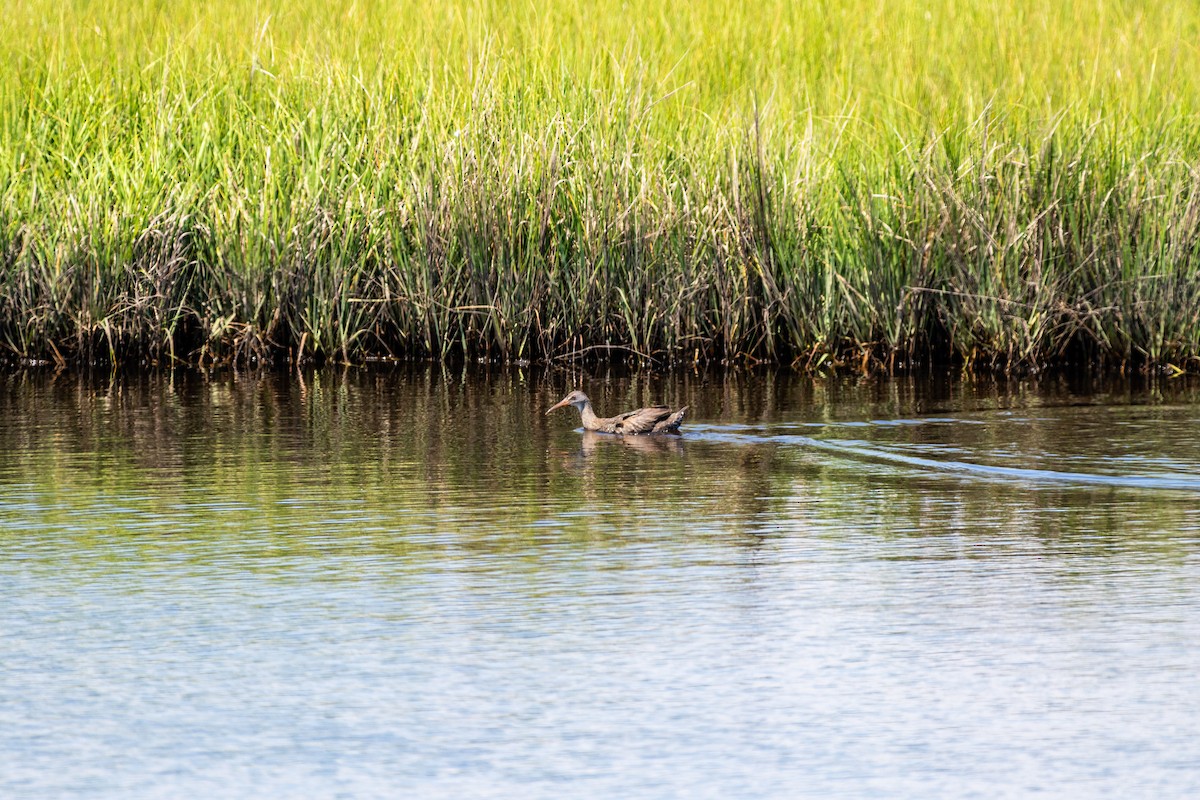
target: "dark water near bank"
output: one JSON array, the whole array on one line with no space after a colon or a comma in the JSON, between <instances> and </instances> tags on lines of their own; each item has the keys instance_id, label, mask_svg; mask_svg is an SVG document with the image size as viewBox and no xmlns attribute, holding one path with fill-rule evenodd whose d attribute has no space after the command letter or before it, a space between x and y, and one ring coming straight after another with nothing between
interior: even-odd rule
<instances>
[{"instance_id":1,"label":"dark water near bank","mask_svg":"<svg viewBox=\"0 0 1200 800\"><path fill-rule=\"evenodd\" d=\"M1200 387L1186 383L816 380L768 374L645 376L451 372L434 370L91 380L28 374L0 378L0 797L633 797L1030 796L1194 797L1200 787ZM579 382L604 413L659 399L693 407L685 437L658 441L581 436L574 415L540 413Z\"/></svg>"}]
</instances>

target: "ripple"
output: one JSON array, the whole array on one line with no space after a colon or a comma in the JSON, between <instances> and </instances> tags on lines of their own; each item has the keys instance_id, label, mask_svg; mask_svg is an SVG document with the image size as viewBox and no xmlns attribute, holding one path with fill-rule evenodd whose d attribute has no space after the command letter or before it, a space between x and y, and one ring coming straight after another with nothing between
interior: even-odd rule
<instances>
[{"instance_id":1,"label":"ripple","mask_svg":"<svg viewBox=\"0 0 1200 800\"><path fill-rule=\"evenodd\" d=\"M894 452L874 446L867 442L822 440L806 437L782 437L794 444L874 461L881 461L913 467L991 480L1014 481L1036 484L1061 483L1098 485L1127 488L1158 489L1200 492L1200 478L1166 474L1135 474L1123 475L998 466L958 460L941 460Z\"/></svg>"},{"instance_id":2,"label":"ripple","mask_svg":"<svg viewBox=\"0 0 1200 800\"><path fill-rule=\"evenodd\" d=\"M1089 485L1131 489L1200 492L1200 462L1190 449L1178 455L1172 452L1173 439L1158 437L1141 445L1156 450L1152 453L1125 452L1141 442L1137 437L1163 431L1161 420L1109 419L1100 424L1074 425L1075 438L1054 436L1057 453L1033 445L1045 427L1072 423L1072 408L1035 416L999 415L1005 426L1004 440L993 436L986 440L973 439L986 421L978 418L962 419L941 416L924 419L875 420L804 424L804 429L823 429L829 436L796 435L797 425L695 425L689 430L688 441L741 445L771 444L820 451L858 461L893 464L917 470L982 480L1040 485ZM892 441L885 438L893 432L935 426L940 430L937 441ZM841 430L875 430L877 438L843 438ZM1077 453L1062 450L1073 443L1081 447ZM963 426L970 432L955 436L956 427ZM1000 458L1010 464L987 463ZM1024 461L1029 466L1014 466L1010 463Z\"/></svg>"}]
</instances>

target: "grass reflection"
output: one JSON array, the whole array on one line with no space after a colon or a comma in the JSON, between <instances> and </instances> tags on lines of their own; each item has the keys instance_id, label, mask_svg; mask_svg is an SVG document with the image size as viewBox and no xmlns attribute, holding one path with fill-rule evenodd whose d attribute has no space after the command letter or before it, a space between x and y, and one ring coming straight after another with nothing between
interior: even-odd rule
<instances>
[{"instance_id":1,"label":"grass reflection","mask_svg":"<svg viewBox=\"0 0 1200 800\"><path fill-rule=\"evenodd\" d=\"M423 365L402 371L324 371L298 375L180 372L148 377L94 379L19 373L0 378L0 535L5 550L61 567L135 561L241 559L267 570L287 559L322 559L350 570L340 559L387 558L414 569L449 561L466 568L532 570L545 558L586 557L590 548L653 546L661 559L681 557L697 546L775 546L811 539L937 540L930 557L992 557L1034 545L1051 554L1127 552L1178 560L1197 550L1195 498L1187 494L980 480L837 455L787 442L793 435L865 441L869 446L980 462L1032 464L1088 458L1079 469L1138 467L1200 471L1200 446L1176 433L1198 415L1196 387L1185 383L1145 386L1020 382L815 379L772 373L641 375L460 371ZM540 413L565 387L585 382L604 407L627 407L663 398L695 408L694 431L681 437L624 438L584 433Z\"/></svg>"}]
</instances>

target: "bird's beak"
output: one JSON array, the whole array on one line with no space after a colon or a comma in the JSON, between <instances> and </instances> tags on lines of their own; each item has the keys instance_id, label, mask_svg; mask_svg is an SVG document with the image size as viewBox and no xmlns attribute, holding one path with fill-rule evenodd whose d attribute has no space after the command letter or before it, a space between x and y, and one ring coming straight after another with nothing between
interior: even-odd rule
<instances>
[{"instance_id":1,"label":"bird's beak","mask_svg":"<svg viewBox=\"0 0 1200 800\"><path fill-rule=\"evenodd\" d=\"M567 401L564 397L564 399L547 410L547 415L553 411L568 405Z\"/></svg>"}]
</instances>

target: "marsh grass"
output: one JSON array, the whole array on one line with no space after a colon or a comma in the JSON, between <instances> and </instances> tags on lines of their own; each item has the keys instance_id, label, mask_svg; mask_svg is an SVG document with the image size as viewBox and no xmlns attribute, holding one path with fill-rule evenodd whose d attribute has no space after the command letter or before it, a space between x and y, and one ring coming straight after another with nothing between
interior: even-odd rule
<instances>
[{"instance_id":1,"label":"marsh grass","mask_svg":"<svg viewBox=\"0 0 1200 800\"><path fill-rule=\"evenodd\" d=\"M0 344L16 360L164 362L463 355L514 360L619 353L660 361L741 359L823 366L953 358L988 367L1036 367L1063 360L1188 367L1200 357L1200 125L1196 113L1200 13L1189 4L1039 3L754 4L614 2L526 5L488 2L299 4L86 4L68 10L37 0L16 5L0 56Z\"/></svg>"}]
</instances>

